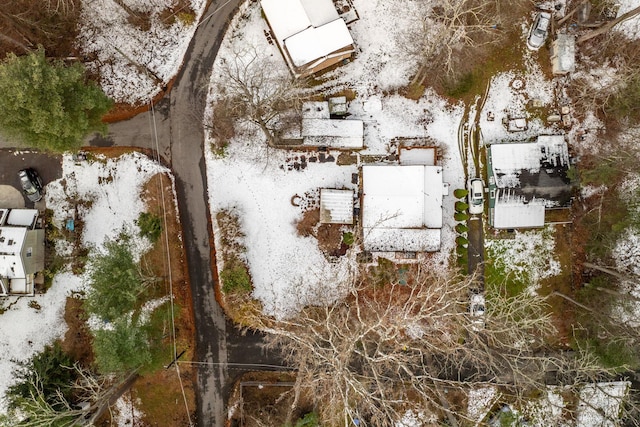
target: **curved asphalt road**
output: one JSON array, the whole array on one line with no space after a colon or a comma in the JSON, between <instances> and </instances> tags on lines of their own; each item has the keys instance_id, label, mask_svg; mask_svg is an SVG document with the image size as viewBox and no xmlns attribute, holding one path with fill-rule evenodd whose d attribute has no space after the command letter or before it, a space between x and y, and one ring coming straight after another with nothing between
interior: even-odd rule
<instances>
[{"instance_id":1,"label":"curved asphalt road","mask_svg":"<svg viewBox=\"0 0 640 427\"><path fill-rule=\"evenodd\" d=\"M257 334L240 335L233 325L227 321L215 299L212 272L214 249L211 245L212 238L203 147L204 138L202 118L211 70L228 22L241 0L214 0L209 5L186 54L183 66L169 95L155 106L155 121L150 113L141 114L129 120L110 125L109 134L104 137L95 136L89 143L94 146L134 146L154 149L173 170L175 176L194 305L198 362L202 363L198 370L198 392L197 425L222 427L226 419L224 407L234 376L229 372L238 373L254 364L279 364L278 360L263 352L261 336ZM157 130L158 139L157 144L152 135L154 125ZM239 363L242 369L235 370Z\"/></svg>"}]
</instances>

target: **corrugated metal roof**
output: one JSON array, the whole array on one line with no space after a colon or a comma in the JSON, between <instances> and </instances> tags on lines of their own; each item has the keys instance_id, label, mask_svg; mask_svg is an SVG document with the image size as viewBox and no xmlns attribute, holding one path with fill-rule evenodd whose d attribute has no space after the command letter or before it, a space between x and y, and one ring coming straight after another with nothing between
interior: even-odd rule
<instances>
[{"instance_id":1,"label":"corrugated metal roof","mask_svg":"<svg viewBox=\"0 0 640 427\"><path fill-rule=\"evenodd\" d=\"M344 190L324 188L320 190L320 222L323 223L346 224L353 224L353 190Z\"/></svg>"}]
</instances>

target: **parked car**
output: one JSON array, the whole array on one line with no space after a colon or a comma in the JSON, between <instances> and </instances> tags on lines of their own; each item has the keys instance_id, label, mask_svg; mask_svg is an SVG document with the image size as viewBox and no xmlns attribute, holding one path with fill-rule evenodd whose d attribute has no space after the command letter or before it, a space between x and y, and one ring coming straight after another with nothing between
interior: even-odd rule
<instances>
[{"instance_id":1,"label":"parked car","mask_svg":"<svg viewBox=\"0 0 640 427\"><path fill-rule=\"evenodd\" d=\"M482 214L484 210L483 202L484 200L484 188L482 180L479 178L474 178L469 181L468 188L469 214Z\"/></svg>"},{"instance_id":2,"label":"parked car","mask_svg":"<svg viewBox=\"0 0 640 427\"><path fill-rule=\"evenodd\" d=\"M36 171L31 168L19 170L19 177L22 189L24 193L29 200L33 202L37 202L42 199L43 193L43 185L42 180Z\"/></svg>"},{"instance_id":3,"label":"parked car","mask_svg":"<svg viewBox=\"0 0 640 427\"><path fill-rule=\"evenodd\" d=\"M485 321L484 317L485 311L485 300L484 296L480 293L473 293L470 298L469 312L471 323L471 327L475 332L483 328L484 328Z\"/></svg>"},{"instance_id":4,"label":"parked car","mask_svg":"<svg viewBox=\"0 0 640 427\"><path fill-rule=\"evenodd\" d=\"M538 50L545 43L548 33L551 20L551 14L547 12L539 12L536 16L530 30L527 40L527 47L532 50Z\"/></svg>"}]
</instances>

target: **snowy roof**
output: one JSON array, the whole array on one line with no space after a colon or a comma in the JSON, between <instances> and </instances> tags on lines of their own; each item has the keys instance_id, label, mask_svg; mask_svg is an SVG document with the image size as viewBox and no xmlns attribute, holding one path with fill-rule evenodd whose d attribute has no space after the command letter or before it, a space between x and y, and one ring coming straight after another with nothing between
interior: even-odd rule
<instances>
[{"instance_id":1,"label":"snowy roof","mask_svg":"<svg viewBox=\"0 0 640 427\"><path fill-rule=\"evenodd\" d=\"M333 119L302 119L302 137L315 136L344 137L350 137L363 139L364 131L363 122L359 120Z\"/></svg>"},{"instance_id":2,"label":"snowy roof","mask_svg":"<svg viewBox=\"0 0 640 427\"><path fill-rule=\"evenodd\" d=\"M7 225L29 227L33 225L38 215L38 210L34 209L12 209L9 213L6 222Z\"/></svg>"},{"instance_id":3,"label":"snowy roof","mask_svg":"<svg viewBox=\"0 0 640 427\"><path fill-rule=\"evenodd\" d=\"M353 190L345 190L322 188L320 191L320 222L323 223L348 224L353 224Z\"/></svg>"},{"instance_id":4,"label":"snowy roof","mask_svg":"<svg viewBox=\"0 0 640 427\"><path fill-rule=\"evenodd\" d=\"M563 167L569 165L568 147L563 135L539 135L536 142L522 143L509 143L493 144L489 147L491 162L492 174L495 178L496 185L500 188L519 186L518 174L522 171L527 171L532 174L540 172L541 167Z\"/></svg>"},{"instance_id":5,"label":"snowy roof","mask_svg":"<svg viewBox=\"0 0 640 427\"><path fill-rule=\"evenodd\" d=\"M329 103L325 101L316 102L311 101L303 103L302 116L301 134L303 138L303 145L314 146L324 146L336 148L349 148L356 149L363 148L364 144L364 123L360 120L330 119L330 114Z\"/></svg>"},{"instance_id":6,"label":"snowy roof","mask_svg":"<svg viewBox=\"0 0 640 427\"><path fill-rule=\"evenodd\" d=\"M526 203L523 201L507 201L498 199L496 202L493 215L493 227L500 229L523 228L528 228L543 227L545 219L545 205L544 201L533 201Z\"/></svg>"},{"instance_id":7,"label":"snowy roof","mask_svg":"<svg viewBox=\"0 0 640 427\"><path fill-rule=\"evenodd\" d=\"M354 43L346 24L341 18L337 19L327 24L317 27L310 27L307 29L289 37L284 40L284 45L289 54L294 65L299 67L324 57L328 56L332 53L350 46Z\"/></svg>"},{"instance_id":8,"label":"snowy roof","mask_svg":"<svg viewBox=\"0 0 640 427\"><path fill-rule=\"evenodd\" d=\"M325 101L304 101L302 107L302 119L330 119L330 113L329 102Z\"/></svg>"},{"instance_id":9,"label":"snowy roof","mask_svg":"<svg viewBox=\"0 0 640 427\"><path fill-rule=\"evenodd\" d=\"M261 0L261 5L265 15L277 40L281 42L287 38L302 31L311 26L318 27L340 18L331 0Z\"/></svg>"},{"instance_id":10,"label":"snowy roof","mask_svg":"<svg viewBox=\"0 0 640 427\"><path fill-rule=\"evenodd\" d=\"M441 230L425 228L419 229L402 229L394 228L390 229L378 228L370 228L365 230L364 243L366 250L377 252L434 252L439 250L441 245Z\"/></svg>"},{"instance_id":11,"label":"snowy roof","mask_svg":"<svg viewBox=\"0 0 640 427\"><path fill-rule=\"evenodd\" d=\"M399 152L399 163L402 165L426 165L433 166L435 165L436 149L435 147L400 147Z\"/></svg>"},{"instance_id":12,"label":"snowy roof","mask_svg":"<svg viewBox=\"0 0 640 427\"><path fill-rule=\"evenodd\" d=\"M553 43L552 67L554 74L565 74L569 72L573 72L575 69L575 36L566 34L558 34L557 38Z\"/></svg>"},{"instance_id":13,"label":"snowy roof","mask_svg":"<svg viewBox=\"0 0 640 427\"><path fill-rule=\"evenodd\" d=\"M414 165L405 166L393 165L367 165L362 167L363 177L363 208L362 221L365 238L365 247L369 250L383 250L373 249L383 245L379 241L391 238L398 243L390 242L386 243L403 248L394 250L426 250L424 249L410 249L414 247L439 247L440 237L439 230L442 226L442 202L444 190L442 167ZM424 228L438 229L437 233L431 232L419 233L415 230L407 231L407 229L426 229ZM393 231L379 231L384 229Z\"/></svg>"},{"instance_id":14,"label":"snowy roof","mask_svg":"<svg viewBox=\"0 0 640 427\"><path fill-rule=\"evenodd\" d=\"M22 248L23 243L26 235L27 229L23 227L0 227L0 254L19 254Z\"/></svg>"}]
</instances>

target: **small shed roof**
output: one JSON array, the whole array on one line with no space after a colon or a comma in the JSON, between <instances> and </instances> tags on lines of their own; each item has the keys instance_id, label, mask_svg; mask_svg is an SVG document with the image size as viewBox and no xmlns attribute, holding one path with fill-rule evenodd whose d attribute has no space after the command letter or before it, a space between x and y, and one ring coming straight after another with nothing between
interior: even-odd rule
<instances>
[{"instance_id":1,"label":"small shed roof","mask_svg":"<svg viewBox=\"0 0 640 427\"><path fill-rule=\"evenodd\" d=\"M330 109L328 101L305 101L302 105L302 119L330 119Z\"/></svg>"},{"instance_id":2,"label":"small shed roof","mask_svg":"<svg viewBox=\"0 0 640 427\"><path fill-rule=\"evenodd\" d=\"M399 163L402 165L425 165L434 166L436 159L436 147L400 147L399 152Z\"/></svg>"},{"instance_id":3,"label":"small shed roof","mask_svg":"<svg viewBox=\"0 0 640 427\"><path fill-rule=\"evenodd\" d=\"M353 190L346 190L322 188L320 191L320 222L323 223L346 224L353 224L353 198L354 194Z\"/></svg>"}]
</instances>

